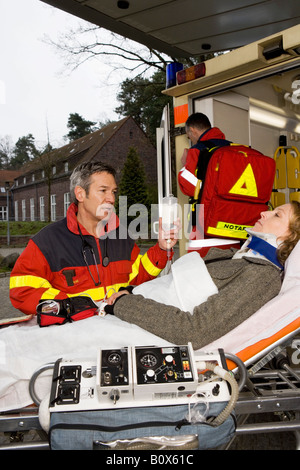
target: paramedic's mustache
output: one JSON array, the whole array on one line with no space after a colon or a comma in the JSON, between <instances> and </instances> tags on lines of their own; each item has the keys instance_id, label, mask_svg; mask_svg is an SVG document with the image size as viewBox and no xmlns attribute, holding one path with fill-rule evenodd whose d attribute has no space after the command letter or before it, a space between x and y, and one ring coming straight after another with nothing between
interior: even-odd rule
<instances>
[{"instance_id":1,"label":"paramedic's mustache","mask_svg":"<svg viewBox=\"0 0 300 470\"><path fill-rule=\"evenodd\" d=\"M106 203L104 204L100 204L97 208L96 213L96 217L97 217L103 222L107 222L110 218L113 213L114 213L115 209L114 210L114 205Z\"/></svg>"}]
</instances>

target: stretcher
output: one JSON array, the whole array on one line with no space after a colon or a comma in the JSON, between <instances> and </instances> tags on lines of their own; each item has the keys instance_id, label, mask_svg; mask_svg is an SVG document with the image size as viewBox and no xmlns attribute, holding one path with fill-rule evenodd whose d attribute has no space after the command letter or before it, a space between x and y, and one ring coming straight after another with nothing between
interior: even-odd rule
<instances>
[{"instance_id":1,"label":"stretcher","mask_svg":"<svg viewBox=\"0 0 300 470\"><path fill-rule=\"evenodd\" d=\"M237 425L234 435L281 432L293 432L297 438L297 449L299 445L300 419L300 272L300 244L299 242L286 262L285 273L280 294L270 301L249 319L221 338L203 348L203 352L209 353L220 349L224 350L228 367L238 382L239 394L234 409ZM0 368L0 433L10 437L11 442L4 442L2 448L20 448L49 449L48 435L43 429L39 420L39 409L43 395L49 389L55 361L60 357L76 359L94 356L93 344L97 350L100 344L102 348L124 346L124 337L128 345L155 344L170 346L168 342L149 333L140 328L122 321L114 317L104 319L95 317L77 323L45 329L37 329L33 319L25 324L13 325L0 330L1 363ZM45 355L53 341L55 342L55 351ZM94 326L101 321L101 329ZM230 448L231 440L225 447ZM33 432L35 440L30 440ZM255 423L251 422L255 416Z\"/></svg>"}]
</instances>

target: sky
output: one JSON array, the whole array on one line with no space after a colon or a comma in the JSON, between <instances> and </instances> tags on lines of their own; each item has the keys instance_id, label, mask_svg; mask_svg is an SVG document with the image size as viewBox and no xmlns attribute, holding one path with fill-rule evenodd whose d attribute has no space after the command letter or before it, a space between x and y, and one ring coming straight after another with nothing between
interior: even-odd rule
<instances>
[{"instance_id":1,"label":"sky","mask_svg":"<svg viewBox=\"0 0 300 470\"><path fill-rule=\"evenodd\" d=\"M46 145L48 138L53 147L58 147L67 143L63 138L68 132L67 123L70 113L77 113L85 119L95 122L122 119L113 111L119 104L116 98L119 88L119 84L125 77L112 78L108 65L98 61L87 62L74 71L67 69L63 59L55 47L44 42L45 35L55 41L67 29L76 28L82 21L78 18L50 6L39 0L0 0L0 48L1 52L0 81L0 139L10 136L13 146L18 139L31 133L35 139L36 148L41 148Z\"/></svg>"}]
</instances>

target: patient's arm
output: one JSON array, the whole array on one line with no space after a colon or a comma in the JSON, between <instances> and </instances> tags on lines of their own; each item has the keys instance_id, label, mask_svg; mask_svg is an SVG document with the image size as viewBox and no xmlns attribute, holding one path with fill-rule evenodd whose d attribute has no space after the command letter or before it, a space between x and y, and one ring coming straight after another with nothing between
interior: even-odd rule
<instances>
[{"instance_id":1,"label":"patient's arm","mask_svg":"<svg viewBox=\"0 0 300 470\"><path fill-rule=\"evenodd\" d=\"M194 308L193 315L175 307L169 306L144 298L140 295L127 295L117 301L114 307L114 314L121 319L135 324L154 334L163 338L172 343L179 344L185 344L190 341L195 349L199 349L229 332L249 317L271 299L278 294L281 285L279 271L271 265L258 265L250 263L236 277L219 289L219 293L210 297L206 302Z\"/></svg>"}]
</instances>

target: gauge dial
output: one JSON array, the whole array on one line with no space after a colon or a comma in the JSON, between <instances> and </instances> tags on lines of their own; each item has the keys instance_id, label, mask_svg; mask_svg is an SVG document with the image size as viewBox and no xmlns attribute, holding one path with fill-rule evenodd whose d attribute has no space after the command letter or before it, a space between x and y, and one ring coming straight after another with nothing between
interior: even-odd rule
<instances>
[{"instance_id":1,"label":"gauge dial","mask_svg":"<svg viewBox=\"0 0 300 470\"><path fill-rule=\"evenodd\" d=\"M150 368L154 367L157 363L157 358L154 354L150 353L145 353L145 354L141 356L140 361L141 365L147 368Z\"/></svg>"},{"instance_id":2,"label":"gauge dial","mask_svg":"<svg viewBox=\"0 0 300 470\"><path fill-rule=\"evenodd\" d=\"M112 365L116 365L120 363L122 361L122 357L120 353L116 352L112 352L108 355L107 360L107 362Z\"/></svg>"}]
</instances>

